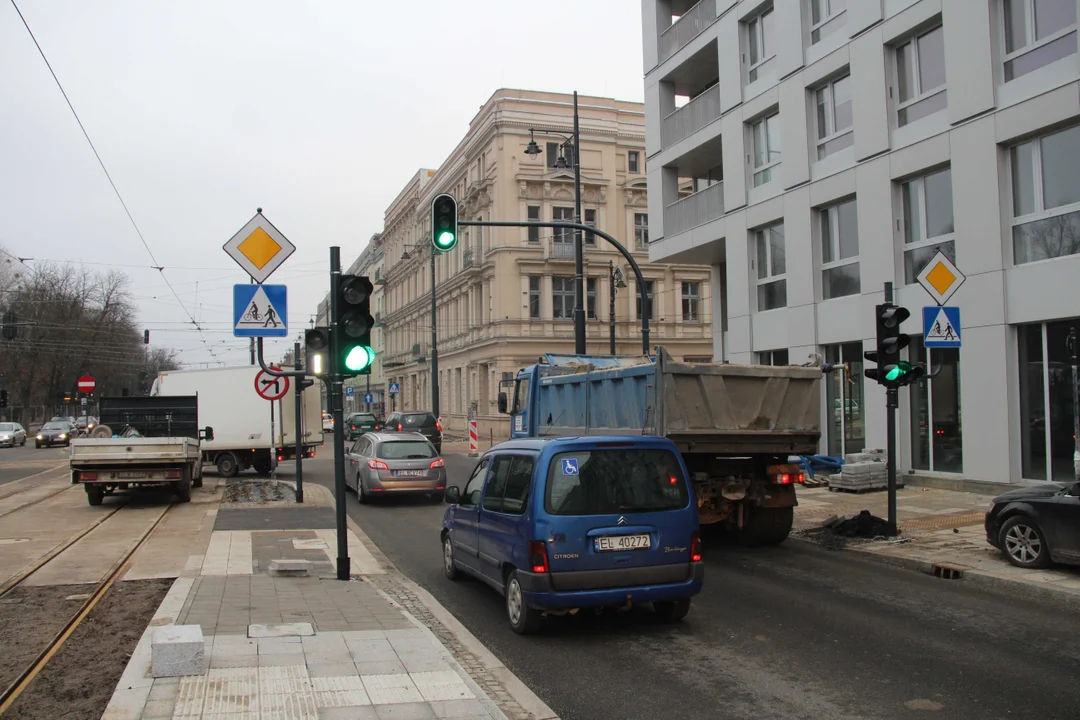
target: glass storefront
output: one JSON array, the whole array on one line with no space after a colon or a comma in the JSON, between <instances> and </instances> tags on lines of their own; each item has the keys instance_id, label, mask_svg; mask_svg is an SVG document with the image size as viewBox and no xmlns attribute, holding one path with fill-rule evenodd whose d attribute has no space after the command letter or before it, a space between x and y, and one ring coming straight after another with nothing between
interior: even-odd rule
<instances>
[{"instance_id":1,"label":"glass storefront","mask_svg":"<svg viewBox=\"0 0 1080 720\"><path fill-rule=\"evenodd\" d=\"M865 447L865 429L863 383L863 347L861 341L824 346L825 361L831 364L848 363L850 368L848 373L834 372L825 376L827 392L828 454L832 456L842 456L848 453L861 452Z\"/></svg>"},{"instance_id":2,"label":"glass storefront","mask_svg":"<svg viewBox=\"0 0 1080 720\"><path fill-rule=\"evenodd\" d=\"M910 362L925 365L927 373L921 380L909 387L911 443L911 469L939 472L959 473L963 471L962 455L961 389L959 361L959 349L929 349L929 357L921 336L912 336L908 351Z\"/></svg>"},{"instance_id":3,"label":"glass storefront","mask_svg":"<svg viewBox=\"0 0 1080 720\"><path fill-rule=\"evenodd\" d=\"M1022 468L1023 479L1069 481L1074 479L1073 456L1074 449L1073 428L1073 386L1070 353L1067 342L1070 329L1075 327L1080 334L1080 318L1055 322L1017 326L1019 371Z\"/></svg>"}]
</instances>

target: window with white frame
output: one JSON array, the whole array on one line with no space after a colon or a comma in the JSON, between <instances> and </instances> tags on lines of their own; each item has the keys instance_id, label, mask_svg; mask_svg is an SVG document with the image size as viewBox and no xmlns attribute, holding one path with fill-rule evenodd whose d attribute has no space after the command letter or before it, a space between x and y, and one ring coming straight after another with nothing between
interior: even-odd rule
<instances>
[{"instance_id":1,"label":"window with white frame","mask_svg":"<svg viewBox=\"0 0 1080 720\"><path fill-rule=\"evenodd\" d=\"M593 320L597 319L597 289L598 285L597 278L586 278L586 311L587 319Z\"/></svg>"},{"instance_id":2,"label":"window with white frame","mask_svg":"<svg viewBox=\"0 0 1080 720\"><path fill-rule=\"evenodd\" d=\"M634 213L634 228L635 250L645 250L648 246L648 213Z\"/></svg>"},{"instance_id":3,"label":"window with white frame","mask_svg":"<svg viewBox=\"0 0 1080 720\"><path fill-rule=\"evenodd\" d=\"M757 121L753 125L753 142L754 162L753 185L757 187L769 182L773 179L775 170L781 161L781 146L779 120L779 114L775 113Z\"/></svg>"},{"instance_id":4,"label":"window with white frame","mask_svg":"<svg viewBox=\"0 0 1080 720\"><path fill-rule=\"evenodd\" d=\"M700 282L682 282L682 318L683 322L700 322Z\"/></svg>"},{"instance_id":5,"label":"window with white frame","mask_svg":"<svg viewBox=\"0 0 1080 720\"><path fill-rule=\"evenodd\" d=\"M1003 33L1005 44L1004 67L1004 80L1008 82L1062 59L1077 53L1077 7L1074 0L1003 0Z\"/></svg>"},{"instance_id":6,"label":"window with white frame","mask_svg":"<svg viewBox=\"0 0 1080 720\"><path fill-rule=\"evenodd\" d=\"M553 207L553 222L574 222L574 208L570 207ZM560 227L553 230L554 236L554 242L560 244L572 244L574 241L574 232L571 228Z\"/></svg>"},{"instance_id":7,"label":"window with white frame","mask_svg":"<svg viewBox=\"0 0 1080 720\"><path fill-rule=\"evenodd\" d=\"M819 88L815 93L817 124L817 155L820 160L838 151L851 146L854 140L850 75L845 75Z\"/></svg>"},{"instance_id":8,"label":"window with white frame","mask_svg":"<svg viewBox=\"0 0 1080 720\"><path fill-rule=\"evenodd\" d=\"M527 239L529 243L540 243L540 232L541 228L537 226L530 226L527 230L528 234ZM541 210L540 206L527 206L527 217L528 221L539 222Z\"/></svg>"},{"instance_id":9,"label":"window with white frame","mask_svg":"<svg viewBox=\"0 0 1080 720\"><path fill-rule=\"evenodd\" d=\"M529 315L530 319L537 320L541 317L541 276L529 276Z\"/></svg>"},{"instance_id":10,"label":"window with white frame","mask_svg":"<svg viewBox=\"0 0 1080 720\"><path fill-rule=\"evenodd\" d=\"M947 108L946 74L943 27L939 25L933 29L918 35L897 46L895 53L896 63L898 126L902 127L910 123Z\"/></svg>"},{"instance_id":11,"label":"window with white frame","mask_svg":"<svg viewBox=\"0 0 1080 720\"><path fill-rule=\"evenodd\" d=\"M861 292L856 200L852 199L818 211L822 258L822 299L827 300L857 294Z\"/></svg>"},{"instance_id":12,"label":"window with white frame","mask_svg":"<svg viewBox=\"0 0 1080 720\"><path fill-rule=\"evenodd\" d=\"M951 170L947 168L902 183L905 280L906 284L913 284L926 265L941 250L952 262L956 263L951 176Z\"/></svg>"},{"instance_id":13,"label":"window with white frame","mask_svg":"<svg viewBox=\"0 0 1080 720\"><path fill-rule=\"evenodd\" d=\"M748 76L749 82L755 82L759 76L771 70L775 65L775 17L772 6L746 22L747 30L747 45L749 57L748 69Z\"/></svg>"},{"instance_id":14,"label":"window with white frame","mask_svg":"<svg viewBox=\"0 0 1080 720\"><path fill-rule=\"evenodd\" d=\"M645 283L648 316L650 320L655 320L654 305L654 294L655 280L646 280ZM636 317L640 319L642 316L641 297L640 290L635 287L635 303Z\"/></svg>"},{"instance_id":15,"label":"window with white frame","mask_svg":"<svg viewBox=\"0 0 1080 720\"><path fill-rule=\"evenodd\" d=\"M778 349L776 350L761 351L757 353L757 363L761 365L784 366L789 365L789 349Z\"/></svg>"},{"instance_id":16,"label":"window with white frame","mask_svg":"<svg viewBox=\"0 0 1080 720\"><path fill-rule=\"evenodd\" d=\"M786 307L786 266L784 229L782 224L777 224L770 227L760 229L753 232L756 255L757 297L757 312Z\"/></svg>"},{"instance_id":17,"label":"window with white frame","mask_svg":"<svg viewBox=\"0 0 1080 720\"><path fill-rule=\"evenodd\" d=\"M627 160L628 172L634 174L641 172L639 171L640 154L638 151L628 151Z\"/></svg>"},{"instance_id":18,"label":"window with white frame","mask_svg":"<svg viewBox=\"0 0 1080 720\"><path fill-rule=\"evenodd\" d=\"M846 25L846 0L809 0L810 10L811 45L815 44L842 28Z\"/></svg>"},{"instance_id":19,"label":"window with white frame","mask_svg":"<svg viewBox=\"0 0 1080 720\"><path fill-rule=\"evenodd\" d=\"M596 209L584 209L584 224L594 227L597 227L597 213ZM584 242L589 245L596 245L596 235L591 232L585 232L584 238Z\"/></svg>"},{"instance_id":20,"label":"window with white frame","mask_svg":"<svg viewBox=\"0 0 1080 720\"><path fill-rule=\"evenodd\" d=\"M1010 149L1013 215L1012 224L1014 263L1020 264L1080 253L1080 126L1076 126L1027 141Z\"/></svg>"},{"instance_id":21,"label":"window with white frame","mask_svg":"<svg viewBox=\"0 0 1080 720\"><path fill-rule=\"evenodd\" d=\"M573 313L575 296L574 287L574 277L554 276L552 280L553 314L553 318L559 320L568 320L573 319Z\"/></svg>"}]
</instances>

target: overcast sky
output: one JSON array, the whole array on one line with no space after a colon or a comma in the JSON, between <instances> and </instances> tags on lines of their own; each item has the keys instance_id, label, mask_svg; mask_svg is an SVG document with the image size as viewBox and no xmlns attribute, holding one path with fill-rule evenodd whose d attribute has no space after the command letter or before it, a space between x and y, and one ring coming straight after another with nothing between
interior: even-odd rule
<instances>
[{"instance_id":1,"label":"overcast sky","mask_svg":"<svg viewBox=\"0 0 1080 720\"><path fill-rule=\"evenodd\" d=\"M638 0L419 0L387 2L368 0L17 0L154 254L187 309L182 309L150 259L9 0L0 3L0 245L17 256L120 267L129 275L144 327L151 328L151 343L176 348L183 363L247 363L247 343L231 336L231 286L248 278L220 247L251 218L257 206L299 249L269 281L289 285L290 344L327 290L328 246L340 245L346 266L381 227L384 210L418 167L437 167L462 137L478 108L499 86L579 93L642 101L641 14ZM201 322L201 334L190 325L189 311ZM286 345L280 341L268 355L278 358Z\"/></svg>"}]
</instances>

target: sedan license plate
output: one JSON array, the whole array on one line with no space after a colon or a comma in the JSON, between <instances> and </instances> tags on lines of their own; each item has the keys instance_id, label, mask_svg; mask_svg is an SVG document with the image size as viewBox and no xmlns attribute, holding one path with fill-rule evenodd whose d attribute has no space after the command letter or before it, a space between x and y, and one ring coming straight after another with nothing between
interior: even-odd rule
<instances>
[{"instance_id":1,"label":"sedan license plate","mask_svg":"<svg viewBox=\"0 0 1080 720\"><path fill-rule=\"evenodd\" d=\"M406 477L422 477L426 475L426 472L422 470L398 470L393 472L393 476Z\"/></svg>"},{"instance_id":2,"label":"sedan license plate","mask_svg":"<svg viewBox=\"0 0 1080 720\"><path fill-rule=\"evenodd\" d=\"M142 471L121 471L116 473L116 477L119 479L125 479L146 478L146 472Z\"/></svg>"},{"instance_id":3,"label":"sedan license plate","mask_svg":"<svg viewBox=\"0 0 1080 720\"><path fill-rule=\"evenodd\" d=\"M651 544L650 536L647 534L634 534L632 535L604 536L595 538L594 543L595 550L600 552L611 551L622 551L644 549L650 548Z\"/></svg>"}]
</instances>

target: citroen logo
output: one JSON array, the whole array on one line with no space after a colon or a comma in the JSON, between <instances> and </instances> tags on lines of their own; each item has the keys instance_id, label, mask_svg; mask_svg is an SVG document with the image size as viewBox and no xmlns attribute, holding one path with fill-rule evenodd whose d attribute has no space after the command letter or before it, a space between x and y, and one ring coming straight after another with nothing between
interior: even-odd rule
<instances>
[{"instance_id":1,"label":"citroen logo","mask_svg":"<svg viewBox=\"0 0 1080 720\"><path fill-rule=\"evenodd\" d=\"M627 524L627 520L624 516L620 516L620 517L617 522L617 524L621 526Z\"/></svg>"}]
</instances>

